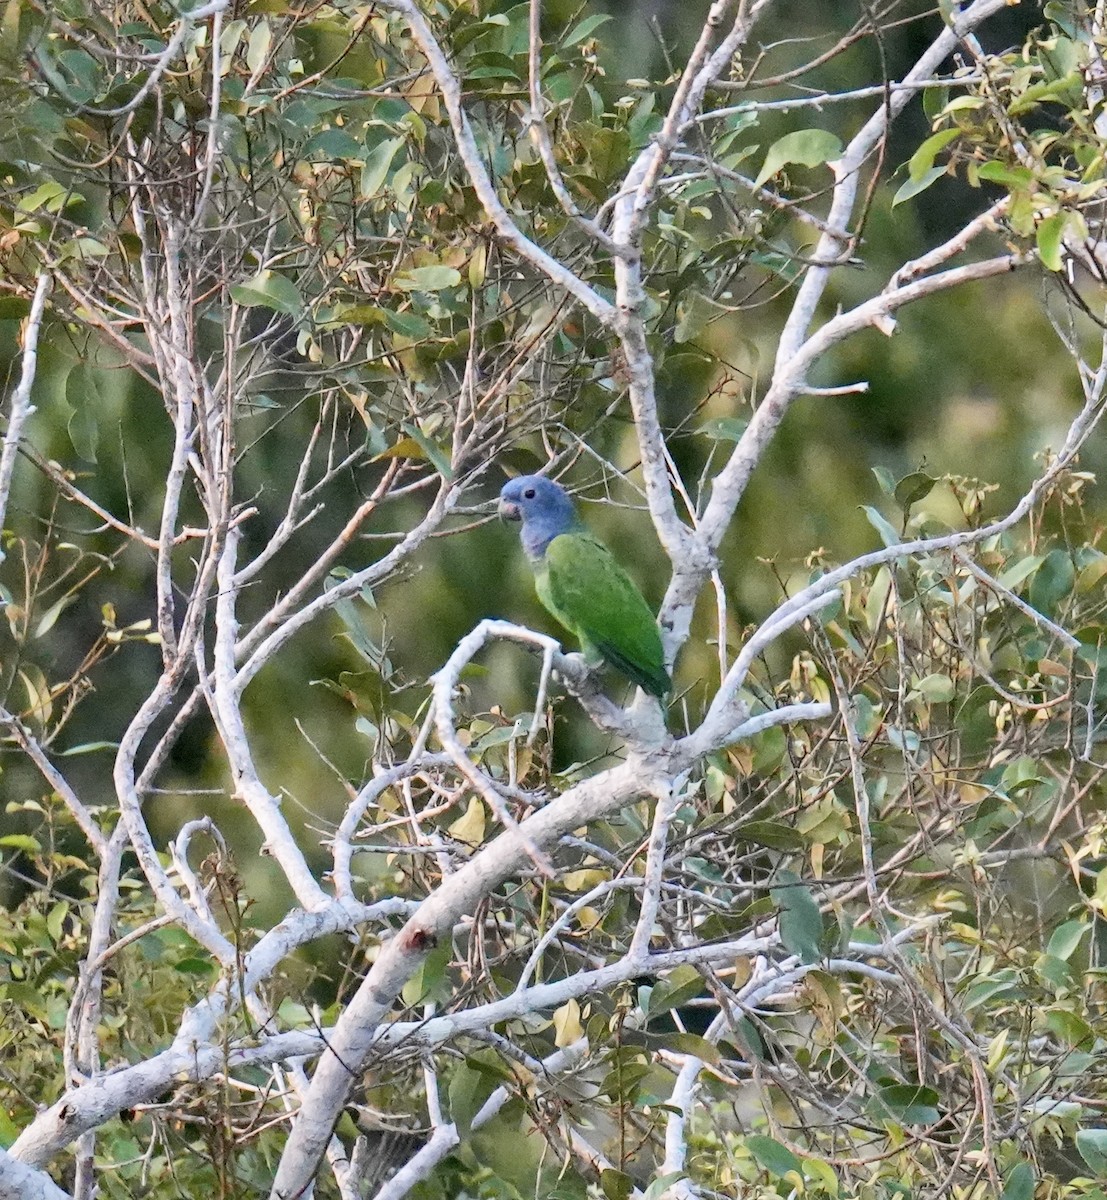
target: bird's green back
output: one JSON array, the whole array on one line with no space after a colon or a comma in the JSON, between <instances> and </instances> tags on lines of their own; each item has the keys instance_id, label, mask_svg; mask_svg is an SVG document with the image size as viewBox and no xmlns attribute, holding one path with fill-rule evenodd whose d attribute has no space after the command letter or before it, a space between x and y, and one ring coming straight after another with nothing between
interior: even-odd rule
<instances>
[{"instance_id":1,"label":"bird's green back","mask_svg":"<svg viewBox=\"0 0 1107 1200\"><path fill-rule=\"evenodd\" d=\"M564 533L552 539L536 569L536 590L541 601L554 617L579 638L585 653L603 657L640 687L660 698L672 687L664 662L663 650L656 620L637 587L603 544L586 531Z\"/></svg>"}]
</instances>

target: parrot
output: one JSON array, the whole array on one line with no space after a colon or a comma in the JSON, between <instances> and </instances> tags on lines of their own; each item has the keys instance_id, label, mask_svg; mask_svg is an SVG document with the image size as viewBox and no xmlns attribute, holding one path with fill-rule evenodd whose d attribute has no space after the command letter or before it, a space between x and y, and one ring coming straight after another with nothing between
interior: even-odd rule
<instances>
[{"instance_id":1,"label":"parrot","mask_svg":"<svg viewBox=\"0 0 1107 1200\"><path fill-rule=\"evenodd\" d=\"M540 601L562 626L577 637L588 661L604 660L637 685L660 700L673 686L666 668L658 623L639 590L605 545L588 530L578 516L571 497L560 484L543 476L529 475L510 480L500 492L499 511L506 520L521 521L520 541L535 574L535 590Z\"/></svg>"}]
</instances>

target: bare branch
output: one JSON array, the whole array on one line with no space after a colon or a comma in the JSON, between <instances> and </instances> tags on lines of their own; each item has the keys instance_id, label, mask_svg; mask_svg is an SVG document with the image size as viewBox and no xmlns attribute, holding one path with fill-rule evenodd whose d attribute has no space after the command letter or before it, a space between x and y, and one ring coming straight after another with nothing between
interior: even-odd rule
<instances>
[{"instance_id":1,"label":"bare branch","mask_svg":"<svg viewBox=\"0 0 1107 1200\"><path fill-rule=\"evenodd\" d=\"M34 411L31 398L37 367L37 349L47 296L52 282L50 273L44 272L38 277L28 316L22 331L23 353L20 380L12 396L11 409L0 455L0 530L3 526L9 501L16 457L19 450L25 422ZM5 554L0 546L0 562Z\"/></svg>"}]
</instances>

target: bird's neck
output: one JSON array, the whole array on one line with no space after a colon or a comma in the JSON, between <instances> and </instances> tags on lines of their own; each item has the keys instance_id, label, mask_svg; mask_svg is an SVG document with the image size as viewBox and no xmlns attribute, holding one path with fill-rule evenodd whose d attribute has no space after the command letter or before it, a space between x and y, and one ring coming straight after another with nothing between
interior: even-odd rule
<instances>
[{"instance_id":1,"label":"bird's neck","mask_svg":"<svg viewBox=\"0 0 1107 1200\"><path fill-rule=\"evenodd\" d=\"M544 558L547 548L554 539L564 533L579 532L584 528L575 516L567 520L562 514L558 514L558 519L554 520L532 517L524 522L521 532L521 541L526 556L532 562L539 562Z\"/></svg>"}]
</instances>

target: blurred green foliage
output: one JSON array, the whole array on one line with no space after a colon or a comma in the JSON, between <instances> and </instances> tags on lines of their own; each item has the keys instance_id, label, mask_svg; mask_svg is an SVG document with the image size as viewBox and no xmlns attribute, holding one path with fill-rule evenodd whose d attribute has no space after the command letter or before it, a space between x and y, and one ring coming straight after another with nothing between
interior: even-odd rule
<instances>
[{"instance_id":1,"label":"blurred green foliage","mask_svg":"<svg viewBox=\"0 0 1107 1200\"><path fill-rule=\"evenodd\" d=\"M158 676L153 549L94 518L64 484L149 537L157 532L173 438L143 322L142 238L127 188L194 186L189 249L196 359L234 395L235 496L255 510L242 524L245 562L277 537L301 456L317 425L336 469L318 493L323 507L245 599L243 624L260 620L330 546L356 508L394 471L398 489L340 550L327 583L382 557L424 514L441 476L473 483L464 509L381 586L310 625L257 677L244 703L255 754L316 869L353 789L412 745L426 713L428 677L481 617L509 617L549 631L511 532L486 519L504 473L571 458L589 520L658 602L668 573L633 484L637 450L618 363L599 330L497 243L457 156L444 109L402 21L382 10L337 5L301 13L276 0L236 7L220 28L221 93L212 128L209 24L192 26L178 63L155 88L136 51L158 54L176 21L167 6L37 8L10 0L1 24L0 360L14 382L29 282L45 264L60 275L41 351L33 416L4 531L2 693L94 811L112 808L111 749ZM864 753L867 795L854 793L844 731L772 729L708 762L678 811L672 888L687 898L667 937L736 938L780 911L782 948L804 966L786 1006L756 1005L717 1042L702 1037L724 988L737 993L756 976L754 955L707 976L689 965L491 1030L527 1051L520 1063L492 1039L460 1040L440 1067L462 1144L415 1196L623 1195L654 1180L679 1056L698 1055L711 1066L691 1127L691 1177L724 1196L935 1195L951 1177L971 1195L984 1135L974 1122L986 1086L1004 1197L1099 1195L1103 1027L1101 652L1104 624L1100 448L1093 444L1020 529L984 545L981 562L1007 589L1080 636L1077 655L943 555L859 576L821 622L767 655L746 698L752 708L845 694ZM903 311L893 339L871 329L828 353L812 386L868 385L865 393L813 396L794 405L745 498L722 558L727 660L784 592L889 536L973 527L1020 496L1077 408L1074 361L1048 320L1084 322L1055 270L978 283ZM873 294L896 268L1007 189L1022 219L991 239L1036 246L1048 268L1081 218L1070 170L1089 188L1103 174L1074 74L1081 41L1056 12L1026 55L1021 39L1047 16L1029 5L989 46L999 83L949 112L912 102L915 130L872 195L856 265L835 275L826 309ZM720 176L673 188L647 237L652 343L667 444L684 480L707 480L757 402L813 228ZM99 884L80 835L14 740L4 743L1 1140L6 1143L66 1086L65 1028ZM566 927L534 967L551 980L618 956L634 929L635 903L615 881L640 874L650 814L644 802L565 845L557 880L524 879L490 894L482 922L428 959L392 1016L416 1021L427 999L459 1009L509 993L554 920ZM543 70L564 178L582 207L596 208L658 128L671 83L645 9L604 15L558 3L546 9ZM266 1071L191 1084L106 1124L96 1144L103 1195L256 1195L267 1187L283 1135ZM612 271L556 205L518 117L527 74L525 7L491 3L436 6L433 17L463 81L480 153L527 233L605 289ZM621 752L565 699L532 714L539 661L502 645L466 681L463 730L475 762L537 798L555 795ZM291 904L285 883L234 798L216 728L197 716L176 740L148 811L160 847L192 816L213 815L236 859L205 861L221 922L245 952ZM98 1034L105 1066L137 1062L163 1048L181 1012L214 982L211 960L177 928L155 925L112 958ZM828 162L859 121L844 104L820 114L739 113L712 144L719 163L810 206L829 182ZM330 1025L378 948L370 935L309 945L270 984L285 1029ZM423 898L442 880L436 860L411 842L402 787L367 814L355 870L362 899ZM421 1137L426 1123L419 1052L402 1046L373 1065L338 1133ZM843 90L897 75L942 18L906 4L903 25L856 39L803 82ZM777 75L831 46L866 11L782 4L760 36ZM718 613L707 597L678 664L673 726L696 725L718 684ZM856 950L931 914L942 921L902 952L925 994L958 1001L952 1031ZM486 843L496 826L479 798L418 784L413 798L459 855ZM140 874L128 858L117 928L139 930L157 916ZM534 1064L587 1032L591 1053L571 1078L544 1078ZM680 63L700 6L658 11L667 54ZM1044 121L1026 177L1001 114ZM595 1177L565 1164L582 1129L614 1164ZM888 883L887 912L874 910L859 881L868 856ZM501 1083L512 1099L489 1124L467 1128ZM227 1020L227 1046L255 1032L242 1014ZM203 504L189 492L180 523L203 525ZM612 463L631 476L607 504ZM768 102L797 95L783 84L753 93ZM174 565L186 576L193 547L182 541ZM862 838L861 800L871 805L871 845ZM849 952L869 970L833 968ZM204 154L219 142L207 192ZM927 186L895 204L905 180ZM483 435L460 455L460 431Z\"/></svg>"}]
</instances>

